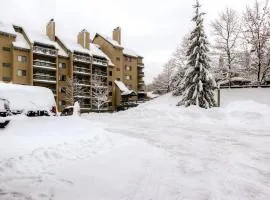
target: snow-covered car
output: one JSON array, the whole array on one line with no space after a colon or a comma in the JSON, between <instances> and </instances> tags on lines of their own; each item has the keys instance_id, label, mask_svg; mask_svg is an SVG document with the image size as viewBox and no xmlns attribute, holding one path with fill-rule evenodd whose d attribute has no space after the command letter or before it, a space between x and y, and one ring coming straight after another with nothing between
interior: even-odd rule
<instances>
[{"instance_id":1,"label":"snow-covered car","mask_svg":"<svg viewBox=\"0 0 270 200\"><path fill-rule=\"evenodd\" d=\"M57 111L56 104L53 92L47 88L35 86L28 86L8 83L4 83L0 82L0 98L4 99L8 101L11 113L15 115L18 114L23 114L30 117L41 116L57 116Z\"/></svg>"},{"instance_id":2,"label":"snow-covered car","mask_svg":"<svg viewBox=\"0 0 270 200\"><path fill-rule=\"evenodd\" d=\"M5 99L0 98L0 129L4 128L8 125L10 121L9 117L11 114L9 105L9 101L8 101Z\"/></svg>"}]
</instances>

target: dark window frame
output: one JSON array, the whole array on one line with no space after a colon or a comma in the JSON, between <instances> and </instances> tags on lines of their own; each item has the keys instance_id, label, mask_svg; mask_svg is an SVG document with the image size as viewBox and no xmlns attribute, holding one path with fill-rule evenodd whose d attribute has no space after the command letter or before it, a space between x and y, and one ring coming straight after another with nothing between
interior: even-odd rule
<instances>
[{"instance_id":1,"label":"dark window frame","mask_svg":"<svg viewBox=\"0 0 270 200\"><path fill-rule=\"evenodd\" d=\"M2 47L2 50L7 52L11 52L11 48L9 47Z\"/></svg>"}]
</instances>

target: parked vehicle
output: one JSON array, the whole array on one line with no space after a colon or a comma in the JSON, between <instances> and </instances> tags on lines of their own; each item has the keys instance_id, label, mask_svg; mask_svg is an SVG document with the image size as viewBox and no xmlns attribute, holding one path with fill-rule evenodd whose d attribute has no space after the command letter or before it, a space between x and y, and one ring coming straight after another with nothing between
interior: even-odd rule
<instances>
[{"instance_id":1,"label":"parked vehicle","mask_svg":"<svg viewBox=\"0 0 270 200\"><path fill-rule=\"evenodd\" d=\"M75 106L68 106L70 107L66 107L61 113L60 116L72 116L73 115L74 107Z\"/></svg>"},{"instance_id":2,"label":"parked vehicle","mask_svg":"<svg viewBox=\"0 0 270 200\"><path fill-rule=\"evenodd\" d=\"M9 124L10 120L11 113L9 105L9 101L5 99L0 98L0 129L4 128Z\"/></svg>"},{"instance_id":3,"label":"parked vehicle","mask_svg":"<svg viewBox=\"0 0 270 200\"><path fill-rule=\"evenodd\" d=\"M60 116L80 116L81 112L80 114L80 106L78 102L75 102L74 106L69 106L64 109L61 113Z\"/></svg>"},{"instance_id":4,"label":"parked vehicle","mask_svg":"<svg viewBox=\"0 0 270 200\"><path fill-rule=\"evenodd\" d=\"M20 114L24 114L29 117L44 116L57 116L57 111L56 104L53 92L47 88L35 86L29 86L6 83L0 82L0 98L7 100L9 102L10 112L14 115Z\"/></svg>"}]
</instances>

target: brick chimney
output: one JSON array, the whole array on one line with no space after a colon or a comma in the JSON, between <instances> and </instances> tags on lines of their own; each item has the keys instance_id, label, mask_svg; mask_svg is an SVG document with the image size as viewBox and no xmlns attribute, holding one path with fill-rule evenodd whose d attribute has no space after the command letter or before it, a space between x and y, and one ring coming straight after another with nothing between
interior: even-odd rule
<instances>
[{"instance_id":1,"label":"brick chimney","mask_svg":"<svg viewBox=\"0 0 270 200\"><path fill-rule=\"evenodd\" d=\"M79 44L83 47L87 49L90 49L90 33L86 30L84 29L80 32L79 33L77 37L77 40L78 44Z\"/></svg>"},{"instance_id":2,"label":"brick chimney","mask_svg":"<svg viewBox=\"0 0 270 200\"><path fill-rule=\"evenodd\" d=\"M113 40L117 41L121 46L121 29L122 28L118 27L114 29L113 32Z\"/></svg>"},{"instance_id":3,"label":"brick chimney","mask_svg":"<svg viewBox=\"0 0 270 200\"><path fill-rule=\"evenodd\" d=\"M55 41L55 23L54 19L51 19L48 23L46 27L46 33L49 38L54 41Z\"/></svg>"}]
</instances>

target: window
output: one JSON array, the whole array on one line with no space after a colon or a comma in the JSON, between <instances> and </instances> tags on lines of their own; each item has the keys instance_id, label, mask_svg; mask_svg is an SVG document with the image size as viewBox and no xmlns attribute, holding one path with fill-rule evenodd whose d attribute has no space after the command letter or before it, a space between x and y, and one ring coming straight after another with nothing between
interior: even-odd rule
<instances>
[{"instance_id":1,"label":"window","mask_svg":"<svg viewBox=\"0 0 270 200\"><path fill-rule=\"evenodd\" d=\"M120 68L116 68L117 71L120 71Z\"/></svg>"},{"instance_id":2,"label":"window","mask_svg":"<svg viewBox=\"0 0 270 200\"><path fill-rule=\"evenodd\" d=\"M5 82L10 82L11 81L11 77L3 77L2 81L3 80Z\"/></svg>"},{"instance_id":3,"label":"window","mask_svg":"<svg viewBox=\"0 0 270 200\"><path fill-rule=\"evenodd\" d=\"M127 71L131 71L132 69L132 67L131 66L127 66L126 64L125 69Z\"/></svg>"},{"instance_id":4,"label":"window","mask_svg":"<svg viewBox=\"0 0 270 200\"><path fill-rule=\"evenodd\" d=\"M3 51L11 52L10 51L12 50L8 47L3 47L3 49L2 47Z\"/></svg>"},{"instance_id":5,"label":"window","mask_svg":"<svg viewBox=\"0 0 270 200\"><path fill-rule=\"evenodd\" d=\"M20 68L17 72L17 75L21 77L22 76L26 76L26 70L20 70Z\"/></svg>"},{"instance_id":6,"label":"window","mask_svg":"<svg viewBox=\"0 0 270 200\"><path fill-rule=\"evenodd\" d=\"M112 71L109 71L109 76L112 76Z\"/></svg>"},{"instance_id":7,"label":"window","mask_svg":"<svg viewBox=\"0 0 270 200\"><path fill-rule=\"evenodd\" d=\"M132 85L130 85L128 86L130 90L132 89Z\"/></svg>"},{"instance_id":8,"label":"window","mask_svg":"<svg viewBox=\"0 0 270 200\"><path fill-rule=\"evenodd\" d=\"M66 76L64 75L59 75L59 81L66 81Z\"/></svg>"},{"instance_id":9,"label":"window","mask_svg":"<svg viewBox=\"0 0 270 200\"><path fill-rule=\"evenodd\" d=\"M121 81L121 79L119 78L117 78L117 81Z\"/></svg>"},{"instance_id":10,"label":"window","mask_svg":"<svg viewBox=\"0 0 270 200\"><path fill-rule=\"evenodd\" d=\"M108 104L110 108L112 106L112 102L110 102Z\"/></svg>"},{"instance_id":11,"label":"window","mask_svg":"<svg viewBox=\"0 0 270 200\"><path fill-rule=\"evenodd\" d=\"M112 86L112 81L109 81L109 86Z\"/></svg>"},{"instance_id":12,"label":"window","mask_svg":"<svg viewBox=\"0 0 270 200\"><path fill-rule=\"evenodd\" d=\"M132 77L130 76L126 76L126 80L132 80Z\"/></svg>"},{"instance_id":13,"label":"window","mask_svg":"<svg viewBox=\"0 0 270 200\"><path fill-rule=\"evenodd\" d=\"M66 68L66 63L59 63L59 68Z\"/></svg>"},{"instance_id":14,"label":"window","mask_svg":"<svg viewBox=\"0 0 270 200\"><path fill-rule=\"evenodd\" d=\"M11 64L9 63L3 63L3 67L8 67L6 68L11 67Z\"/></svg>"},{"instance_id":15,"label":"window","mask_svg":"<svg viewBox=\"0 0 270 200\"><path fill-rule=\"evenodd\" d=\"M25 56L18 56L17 59L19 62L26 63L27 61L27 57Z\"/></svg>"},{"instance_id":16,"label":"window","mask_svg":"<svg viewBox=\"0 0 270 200\"><path fill-rule=\"evenodd\" d=\"M112 92L109 92L109 96L111 97L112 96Z\"/></svg>"},{"instance_id":17,"label":"window","mask_svg":"<svg viewBox=\"0 0 270 200\"><path fill-rule=\"evenodd\" d=\"M116 57L116 60L119 61L120 61L120 57Z\"/></svg>"}]
</instances>

